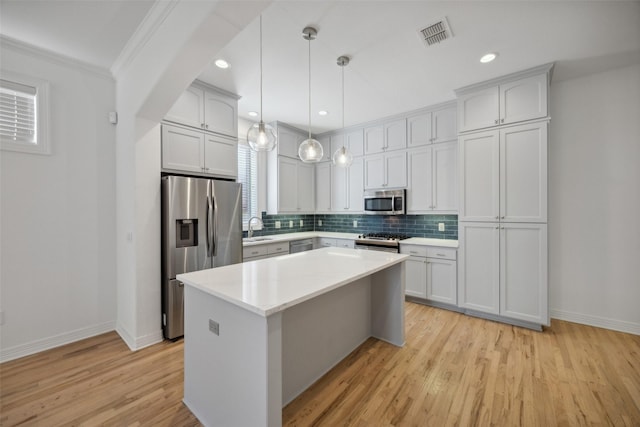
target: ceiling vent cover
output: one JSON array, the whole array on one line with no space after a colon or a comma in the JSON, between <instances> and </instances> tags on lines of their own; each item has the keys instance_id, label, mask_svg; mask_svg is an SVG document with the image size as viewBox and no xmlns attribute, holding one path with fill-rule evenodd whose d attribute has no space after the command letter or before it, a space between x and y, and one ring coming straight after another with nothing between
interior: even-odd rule
<instances>
[{"instance_id":1,"label":"ceiling vent cover","mask_svg":"<svg viewBox=\"0 0 640 427\"><path fill-rule=\"evenodd\" d=\"M430 46L452 37L453 35L451 31L446 18L443 18L435 23L419 30L418 30L420 38L424 42L426 46Z\"/></svg>"}]
</instances>

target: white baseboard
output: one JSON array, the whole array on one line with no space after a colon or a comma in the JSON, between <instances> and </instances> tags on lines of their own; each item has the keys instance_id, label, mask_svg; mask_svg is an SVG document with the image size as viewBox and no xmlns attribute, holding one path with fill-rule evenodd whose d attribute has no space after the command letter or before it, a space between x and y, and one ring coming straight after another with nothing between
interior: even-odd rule
<instances>
[{"instance_id":1,"label":"white baseboard","mask_svg":"<svg viewBox=\"0 0 640 427\"><path fill-rule=\"evenodd\" d=\"M131 351L136 351L154 344L161 342L164 339L161 328L157 331L147 335L140 337L135 338L121 325L116 326L116 331L127 345Z\"/></svg>"},{"instance_id":2,"label":"white baseboard","mask_svg":"<svg viewBox=\"0 0 640 427\"><path fill-rule=\"evenodd\" d=\"M568 321L617 331L639 335L640 335L640 324L621 320L589 315L554 309L550 309L551 318L555 319Z\"/></svg>"},{"instance_id":3,"label":"white baseboard","mask_svg":"<svg viewBox=\"0 0 640 427\"><path fill-rule=\"evenodd\" d=\"M37 340L24 344L0 350L0 363L6 362L12 360L34 354L46 350L105 333L115 330L115 322L111 321L72 331L46 338Z\"/></svg>"}]
</instances>

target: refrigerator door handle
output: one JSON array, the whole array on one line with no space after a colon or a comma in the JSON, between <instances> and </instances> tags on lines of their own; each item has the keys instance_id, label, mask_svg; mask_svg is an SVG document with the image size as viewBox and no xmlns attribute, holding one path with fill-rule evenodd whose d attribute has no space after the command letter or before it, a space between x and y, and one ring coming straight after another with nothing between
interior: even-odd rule
<instances>
[{"instance_id":1,"label":"refrigerator door handle","mask_svg":"<svg viewBox=\"0 0 640 427\"><path fill-rule=\"evenodd\" d=\"M212 220L212 207L211 198L207 195L206 216L206 258L211 257L211 242Z\"/></svg>"},{"instance_id":2,"label":"refrigerator door handle","mask_svg":"<svg viewBox=\"0 0 640 427\"><path fill-rule=\"evenodd\" d=\"M213 204L213 225L212 236L211 241L212 239L212 245L211 256L217 256L217 248L218 226L218 209L215 197L212 196Z\"/></svg>"}]
</instances>

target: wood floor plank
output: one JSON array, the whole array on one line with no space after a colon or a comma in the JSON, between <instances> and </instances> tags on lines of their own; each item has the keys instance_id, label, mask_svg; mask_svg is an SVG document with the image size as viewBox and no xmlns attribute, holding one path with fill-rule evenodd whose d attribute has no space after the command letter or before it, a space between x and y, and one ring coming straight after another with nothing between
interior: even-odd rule
<instances>
[{"instance_id":1,"label":"wood floor plank","mask_svg":"<svg viewBox=\"0 0 640 427\"><path fill-rule=\"evenodd\" d=\"M401 348L373 339L368 340L283 409L283 426L369 426L524 425L565 426L591 425L640 426L640 336L554 320L544 332L536 332L412 303L406 303L406 346ZM0 426L200 426L199 422L183 404L183 343L167 341L132 353L115 333L109 333L0 365Z\"/></svg>"}]
</instances>

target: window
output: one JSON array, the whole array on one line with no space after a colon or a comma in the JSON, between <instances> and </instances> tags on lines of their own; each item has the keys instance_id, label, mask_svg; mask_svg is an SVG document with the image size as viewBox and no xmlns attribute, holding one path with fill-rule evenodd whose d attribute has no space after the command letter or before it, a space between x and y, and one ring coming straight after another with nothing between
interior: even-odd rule
<instances>
[{"instance_id":1,"label":"window","mask_svg":"<svg viewBox=\"0 0 640 427\"><path fill-rule=\"evenodd\" d=\"M49 154L50 150L47 134L48 103L47 105L48 83L43 81L4 71L0 71L0 140L2 149L7 150L43 154Z\"/></svg>"},{"instance_id":2,"label":"window","mask_svg":"<svg viewBox=\"0 0 640 427\"><path fill-rule=\"evenodd\" d=\"M258 209L257 160L257 153L249 148L248 144L240 142L238 145L238 182L242 183L242 215L243 229L246 229L249 219L254 216L260 217Z\"/></svg>"}]
</instances>

